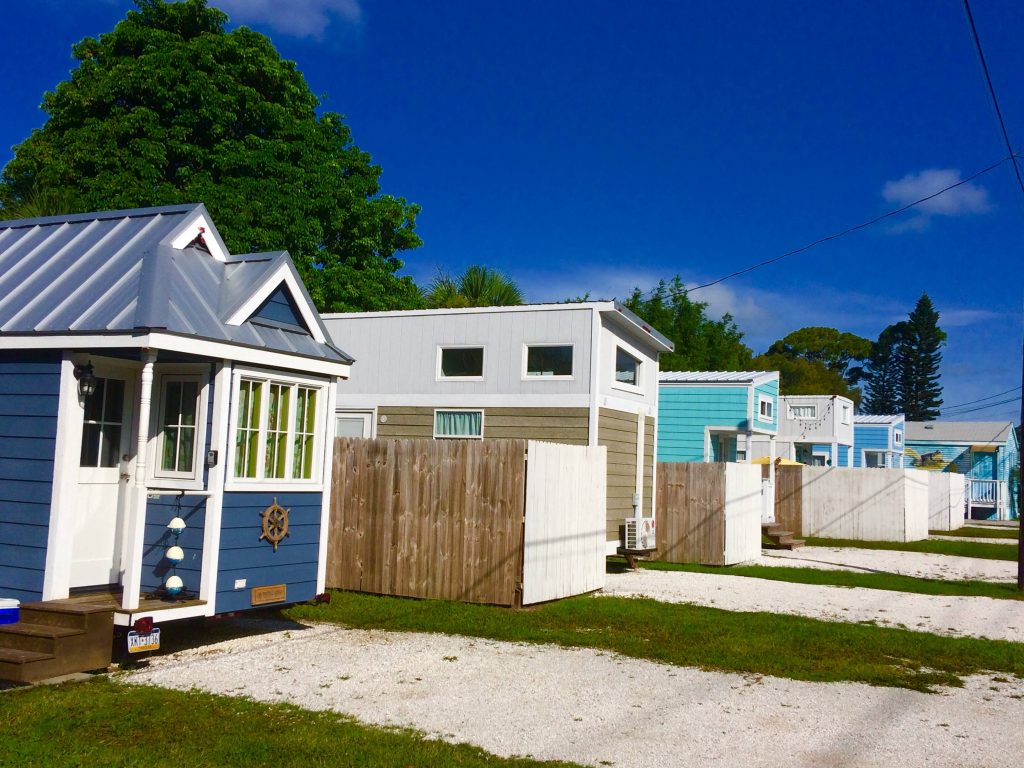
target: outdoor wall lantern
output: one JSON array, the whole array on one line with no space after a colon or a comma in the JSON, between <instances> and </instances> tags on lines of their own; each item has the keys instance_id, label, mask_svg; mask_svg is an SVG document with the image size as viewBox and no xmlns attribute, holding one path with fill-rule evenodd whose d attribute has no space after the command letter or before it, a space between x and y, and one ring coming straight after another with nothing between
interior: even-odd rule
<instances>
[{"instance_id":1,"label":"outdoor wall lantern","mask_svg":"<svg viewBox=\"0 0 1024 768\"><path fill-rule=\"evenodd\" d=\"M85 364L76 366L74 370L74 374L78 381L78 388L79 394L83 399L87 399L93 395L97 386L97 381L91 361Z\"/></svg>"}]
</instances>

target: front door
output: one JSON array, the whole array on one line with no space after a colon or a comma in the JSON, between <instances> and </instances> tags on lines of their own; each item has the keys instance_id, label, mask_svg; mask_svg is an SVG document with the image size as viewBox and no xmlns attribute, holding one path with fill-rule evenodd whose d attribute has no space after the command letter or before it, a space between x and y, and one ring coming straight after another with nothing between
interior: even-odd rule
<instances>
[{"instance_id":1,"label":"front door","mask_svg":"<svg viewBox=\"0 0 1024 768\"><path fill-rule=\"evenodd\" d=\"M135 378L130 371L104 367L96 363L95 368L97 383L94 393L84 401L78 487L75 510L70 580L70 588L114 584L120 583L124 514L129 476L128 463L133 428L132 411Z\"/></svg>"}]
</instances>

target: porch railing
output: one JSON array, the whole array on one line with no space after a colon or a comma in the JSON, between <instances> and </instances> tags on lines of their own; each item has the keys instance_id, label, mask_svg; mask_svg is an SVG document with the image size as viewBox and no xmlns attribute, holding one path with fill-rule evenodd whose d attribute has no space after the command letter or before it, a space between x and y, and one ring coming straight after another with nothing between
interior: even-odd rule
<instances>
[{"instance_id":1,"label":"porch railing","mask_svg":"<svg viewBox=\"0 0 1024 768\"><path fill-rule=\"evenodd\" d=\"M968 503L972 506L979 506L992 507L996 513L997 519L1004 519L1006 515L1008 502L1008 490L1006 481L986 479L969 479L967 483Z\"/></svg>"}]
</instances>

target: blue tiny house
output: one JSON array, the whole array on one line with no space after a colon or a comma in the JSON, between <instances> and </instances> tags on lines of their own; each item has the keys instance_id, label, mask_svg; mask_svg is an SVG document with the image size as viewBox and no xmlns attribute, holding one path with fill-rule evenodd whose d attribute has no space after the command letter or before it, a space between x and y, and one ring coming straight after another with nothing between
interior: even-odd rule
<instances>
[{"instance_id":1,"label":"blue tiny house","mask_svg":"<svg viewBox=\"0 0 1024 768\"><path fill-rule=\"evenodd\" d=\"M905 419L904 414L888 415L858 415L854 415L854 427L853 466L859 468L903 468Z\"/></svg>"},{"instance_id":2,"label":"blue tiny house","mask_svg":"<svg viewBox=\"0 0 1024 768\"><path fill-rule=\"evenodd\" d=\"M779 372L681 372L663 371L659 375L657 457L660 462L742 461L752 458L752 441L763 439L765 446L773 442L777 431L777 413L779 394Z\"/></svg>"},{"instance_id":3,"label":"blue tiny house","mask_svg":"<svg viewBox=\"0 0 1024 768\"><path fill-rule=\"evenodd\" d=\"M9 518L0 533L0 598L56 604L72 600L110 605L116 625L129 626L146 617L167 621L308 600L324 590L335 385L348 376L352 359L333 346L288 253L229 254L204 205L194 204L0 222L0 430L4 436L0 475Z\"/></svg>"},{"instance_id":4,"label":"blue tiny house","mask_svg":"<svg viewBox=\"0 0 1024 768\"><path fill-rule=\"evenodd\" d=\"M968 515L971 519L1013 519L1018 516L1020 487L1013 471L1018 464L1020 448L1016 431L1012 422L938 422L906 422L905 466L909 468L962 474L966 476Z\"/></svg>"}]
</instances>

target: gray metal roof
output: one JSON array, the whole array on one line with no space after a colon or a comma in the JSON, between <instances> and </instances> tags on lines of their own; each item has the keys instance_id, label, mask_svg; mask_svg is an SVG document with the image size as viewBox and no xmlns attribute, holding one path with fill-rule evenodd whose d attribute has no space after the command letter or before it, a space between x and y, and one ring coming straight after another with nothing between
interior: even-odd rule
<instances>
[{"instance_id":1,"label":"gray metal roof","mask_svg":"<svg viewBox=\"0 0 1024 768\"><path fill-rule=\"evenodd\" d=\"M222 262L200 247L175 248L170 244L201 214L212 227L203 237L228 253L204 206L190 204L0 222L0 337L16 335L53 335L131 333L154 330L341 362L352 362L350 357L332 345L319 343L310 335L252 319L239 325L228 325L226 319L284 264L303 285L287 252L233 256ZM330 338L314 308L312 313L325 338ZM303 295L294 299L313 305L303 287Z\"/></svg>"},{"instance_id":2,"label":"gray metal roof","mask_svg":"<svg viewBox=\"0 0 1024 768\"><path fill-rule=\"evenodd\" d=\"M1013 424L1007 421L993 422L944 422L940 421L924 422L907 421L906 426L906 441L946 442L979 444L1006 443L1013 429Z\"/></svg>"},{"instance_id":3,"label":"gray metal roof","mask_svg":"<svg viewBox=\"0 0 1024 768\"><path fill-rule=\"evenodd\" d=\"M717 371L660 371L659 376L659 382L664 383L723 383L752 384L767 380L778 378L778 371L745 371L739 372Z\"/></svg>"},{"instance_id":4,"label":"gray metal roof","mask_svg":"<svg viewBox=\"0 0 1024 768\"><path fill-rule=\"evenodd\" d=\"M854 419L854 424L867 424L865 425L877 424L888 425L902 423L906 417L902 414L888 415L877 415L855 414Z\"/></svg>"}]
</instances>

